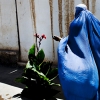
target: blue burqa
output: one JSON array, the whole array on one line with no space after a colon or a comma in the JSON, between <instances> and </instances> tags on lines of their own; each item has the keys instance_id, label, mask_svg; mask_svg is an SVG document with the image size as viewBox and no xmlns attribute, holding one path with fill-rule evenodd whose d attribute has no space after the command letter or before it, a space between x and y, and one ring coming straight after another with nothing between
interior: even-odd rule
<instances>
[{"instance_id":1,"label":"blue burqa","mask_svg":"<svg viewBox=\"0 0 100 100\"><path fill-rule=\"evenodd\" d=\"M59 44L57 52L58 52L58 69L59 77L62 88L65 98L65 100L100 100L99 97L99 87L100 61L100 23L96 17L89 11L83 7L76 7L75 17L73 21L71 23L69 29L69 35L66 37L61 39L60 43Z\"/></svg>"}]
</instances>

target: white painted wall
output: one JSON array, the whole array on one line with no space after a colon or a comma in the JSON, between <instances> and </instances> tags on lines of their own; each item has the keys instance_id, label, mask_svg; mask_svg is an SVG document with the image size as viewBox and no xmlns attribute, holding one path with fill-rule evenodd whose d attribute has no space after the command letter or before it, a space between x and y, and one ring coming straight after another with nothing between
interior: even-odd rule
<instances>
[{"instance_id":1,"label":"white painted wall","mask_svg":"<svg viewBox=\"0 0 100 100\"><path fill-rule=\"evenodd\" d=\"M7 50L19 50L18 41L18 32L16 31L19 31L20 43L20 48L21 56L20 54L21 59L19 60L23 61L27 61L28 59L28 51L31 46L35 43L35 39L34 34L36 33L41 34L39 35L45 34L47 38L42 41L41 49L42 47L44 51L46 56L46 60L50 60L54 62L55 63L57 63L57 52L58 42L57 42L52 39L52 35L56 35L58 36L62 35L64 37L68 35L68 30L70 22L73 20L75 11L75 6L80 3L84 3L88 5L89 5L89 10L94 13L97 18L100 19L100 15L99 13L100 9L99 4L100 6L100 1L98 0L88 0L89 2L89 4L87 4L87 0L16 0L17 4L18 26L17 26L16 15L16 9L15 0L0 0L0 49ZM18 27L19 30L17 30L17 27Z\"/></svg>"},{"instance_id":2,"label":"white painted wall","mask_svg":"<svg viewBox=\"0 0 100 100\"><path fill-rule=\"evenodd\" d=\"M17 0L18 15L19 29L20 38L21 54L21 61L27 61L27 57L28 51L32 44L35 43L35 36L34 38L33 34L37 33L41 35L44 34L46 35L47 39L42 41L41 49L42 48L43 48L46 55L46 59L49 60L53 61L53 62L57 63L57 50L58 42L57 42L52 39L52 35L55 35L60 36L62 33L64 37L68 35L68 30L70 22L73 20L75 11L75 7L77 4L84 3L87 5L89 5L89 10L92 11L93 11L93 8L95 8L95 13L94 13L100 20L99 12L100 8L99 5L100 1L98 0L94 0L95 1L95 5L92 0L89 0L89 4L87 4L87 0L53 0L21 0ZM61 13L59 10L59 6L62 6L62 19L59 19L59 14ZM52 2L52 8L50 8L50 1ZM62 24L61 26L62 26L62 30L59 29L61 28L59 25ZM61 2L61 5L59 5L59 1ZM51 12L52 13L52 17L51 14ZM52 9L52 12L51 11ZM59 23L60 22L62 23Z\"/></svg>"},{"instance_id":3,"label":"white painted wall","mask_svg":"<svg viewBox=\"0 0 100 100\"><path fill-rule=\"evenodd\" d=\"M58 21L59 17L58 15L59 15L58 7L57 3L58 5L58 0L53 0L53 35L55 35L60 36L59 27L59 19ZM59 42L53 40L54 44L54 57L53 55L54 59L54 62L57 63L57 49Z\"/></svg>"},{"instance_id":4,"label":"white painted wall","mask_svg":"<svg viewBox=\"0 0 100 100\"><path fill-rule=\"evenodd\" d=\"M100 21L100 0L89 0L89 9Z\"/></svg>"},{"instance_id":5,"label":"white painted wall","mask_svg":"<svg viewBox=\"0 0 100 100\"><path fill-rule=\"evenodd\" d=\"M17 0L17 6L18 20L19 34L20 40L20 44L21 56L20 54L21 59L19 60L23 61L27 61L28 59L28 51L29 49L32 45L34 41L34 36L33 38L34 30L34 26L32 25L34 25L32 20L31 9L30 1L28 0Z\"/></svg>"},{"instance_id":6,"label":"white painted wall","mask_svg":"<svg viewBox=\"0 0 100 100\"><path fill-rule=\"evenodd\" d=\"M51 32L51 22L50 13L49 0L35 0L35 9L36 23L36 32L41 35L44 34L45 34L47 38L45 39L47 40L43 40L41 45L41 49L42 47L45 53L46 59L53 60L54 59L53 55L54 57L53 52L53 44Z\"/></svg>"},{"instance_id":7,"label":"white painted wall","mask_svg":"<svg viewBox=\"0 0 100 100\"><path fill-rule=\"evenodd\" d=\"M6 0L0 0L0 50L19 50L18 43L18 38L16 20L16 11L15 4L15 0L8 0L10 1Z\"/></svg>"}]
</instances>

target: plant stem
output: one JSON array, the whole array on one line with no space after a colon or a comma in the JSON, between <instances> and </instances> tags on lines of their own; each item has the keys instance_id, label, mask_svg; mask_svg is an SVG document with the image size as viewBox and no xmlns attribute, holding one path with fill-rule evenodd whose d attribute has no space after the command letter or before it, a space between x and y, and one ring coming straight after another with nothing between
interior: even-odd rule
<instances>
[{"instance_id":1,"label":"plant stem","mask_svg":"<svg viewBox=\"0 0 100 100\"><path fill-rule=\"evenodd\" d=\"M36 43L37 53L39 50L37 42L37 35L36 38Z\"/></svg>"}]
</instances>

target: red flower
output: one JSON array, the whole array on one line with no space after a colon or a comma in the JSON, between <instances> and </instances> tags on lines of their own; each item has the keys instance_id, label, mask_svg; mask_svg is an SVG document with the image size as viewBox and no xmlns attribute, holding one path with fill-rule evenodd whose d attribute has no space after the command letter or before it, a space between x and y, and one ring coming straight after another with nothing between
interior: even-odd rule
<instances>
[{"instance_id":1,"label":"red flower","mask_svg":"<svg viewBox=\"0 0 100 100\"><path fill-rule=\"evenodd\" d=\"M46 39L46 37L43 33L41 37Z\"/></svg>"},{"instance_id":2,"label":"red flower","mask_svg":"<svg viewBox=\"0 0 100 100\"><path fill-rule=\"evenodd\" d=\"M38 35L37 33L33 35L36 36L38 38L39 38L39 34Z\"/></svg>"}]
</instances>

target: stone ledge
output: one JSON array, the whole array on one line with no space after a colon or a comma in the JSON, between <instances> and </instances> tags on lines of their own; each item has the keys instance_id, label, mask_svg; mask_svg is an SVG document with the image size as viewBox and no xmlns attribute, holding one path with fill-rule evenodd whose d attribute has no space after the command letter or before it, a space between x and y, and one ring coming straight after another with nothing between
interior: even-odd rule
<instances>
[{"instance_id":1,"label":"stone ledge","mask_svg":"<svg viewBox=\"0 0 100 100\"><path fill-rule=\"evenodd\" d=\"M18 51L0 51L0 63L7 64L13 64L18 62Z\"/></svg>"}]
</instances>

